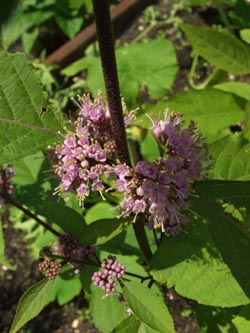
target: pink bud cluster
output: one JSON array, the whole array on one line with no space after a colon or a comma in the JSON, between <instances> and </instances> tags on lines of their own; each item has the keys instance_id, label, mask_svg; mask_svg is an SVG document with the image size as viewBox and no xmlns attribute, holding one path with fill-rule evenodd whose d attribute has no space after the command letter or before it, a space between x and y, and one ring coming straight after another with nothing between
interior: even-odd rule
<instances>
[{"instance_id":1,"label":"pink bud cluster","mask_svg":"<svg viewBox=\"0 0 250 333\"><path fill-rule=\"evenodd\" d=\"M120 279L125 273L125 266L117 261L115 256L109 255L107 260L105 258L101 264L101 268L103 268L103 271L99 271L94 273L92 277L92 280L95 286L97 286L107 293L108 294L112 292L115 292L116 280L115 282L114 278Z\"/></svg>"},{"instance_id":2,"label":"pink bud cluster","mask_svg":"<svg viewBox=\"0 0 250 333\"><path fill-rule=\"evenodd\" d=\"M0 167L0 209L4 203L5 203L9 196L12 196L14 193L14 187L11 182L11 178L16 175L12 167L10 165L6 167Z\"/></svg>"},{"instance_id":3,"label":"pink bud cluster","mask_svg":"<svg viewBox=\"0 0 250 333\"><path fill-rule=\"evenodd\" d=\"M50 280L52 280L56 278L56 277L60 272L62 267L61 263L58 263L54 261L47 258L40 263L39 264L39 269L40 271L45 273L46 277Z\"/></svg>"},{"instance_id":4,"label":"pink bud cluster","mask_svg":"<svg viewBox=\"0 0 250 333\"><path fill-rule=\"evenodd\" d=\"M58 145L55 150L55 154L57 160L53 167L55 172L61 180L56 192L63 193L71 191L76 192L79 202L82 204L84 200L90 193L90 191L98 191L101 195L104 188L104 184L102 180L102 176L109 167L109 161L115 161L116 157L115 150L116 146L112 135L110 115L108 107L104 99L103 94L99 93L98 97L93 102L88 95L84 95L79 101L79 112L77 120L73 124L73 131L66 134L63 143ZM126 123L129 124L129 117L127 117Z\"/></svg>"},{"instance_id":5,"label":"pink bud cluster","mask_svg":"<svg viewBox=\"0 0 250 333\"><path fill-rule=\"evenodd\" d=\"M159 228L164 232L171 234L177 234L181 229L182 225L186 223L188 219L180 212L187 207L187 198L192 193L191 185L193 181L199 179L202 175L202 163L206 157L205 143L200 133L196 131L194 123L190 123L189 128L183 128L183 123L179 114L175 115L170 112L166 112L165 119L155 123L152 129L163 155L151 163L143 161L138 162L135 168L131 168L124 164L120 165L114 166L113 171L119 178L116 182L116 188L125 194L123 199L120 204L122 215L127 215L143 213L149 215L149 226L153 228Z\"/></svg>"},{"instance_id":6,"label":"pink bud cluster","mask_svg":"<svg viewBox=\"0 0 250 333\"><path fill-rule=\"evenodd\" d=\"M94 263L91 261L95 255L95 251L94 247L90 246L83 246L79 245L77 241L72 234L62 234L59 238L59 242L54 242L51 247L45 247L40 253L41 257L44 257L44 259L39 265L39 270L42 272L46 272L46 276L55 278L55 277L60 271L62 265L67 263L69 265L74 269L74 273L77 274L81 273L84 268L85 264Z\"/></svg>"},{"instance_id":7,"label":"pink bud cluster","mask_svg":"<svg viewBox=\"0 0 250 333\"><path fill-rule=\"evenodd\" d=\"M67 234L62 234L59 239L59 243L54 243L53 247L54 249L54 253L58 255L62 255L69 260L67 263L73 268L74 268L74 273L77 274L81 273L84 267L84 262L93 257L95 253L95 251L94 247L90 246L83 246L79 245L77 241L74 237L73 235Z\"/></svg>"}]
</instances>

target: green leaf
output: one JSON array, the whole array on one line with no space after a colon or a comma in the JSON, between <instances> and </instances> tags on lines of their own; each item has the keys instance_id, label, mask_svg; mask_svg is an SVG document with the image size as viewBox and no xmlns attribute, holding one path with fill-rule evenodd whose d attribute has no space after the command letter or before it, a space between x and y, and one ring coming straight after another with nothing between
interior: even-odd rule
<instances>
[{"instance_id":1,"label":"green leaf","mask_svg":"<svg viewBox=\"0 0 250 333\"><path fill-rule=\"evenodd\" d=\"M232 35L228 33L216 30L211 28L194 26L186 24L181 24L180 26L187 36L191 44L196 52L198 53L209 62L217 67L226 71L231 72L235 74L242 75L250 73L250 65L249 48Z\"/></svg>"},{"instance_id":2,"label":"green leaf","mask_svg":"<svg viewBox=\"0 0 250 333\"><path fill-rule=\"evenodd\" d=\"M232 322L236 328L238 333L249 332L250 330L250 305L246 305L248 306L243 307L239 314L232 320Z\"/></svg>"},{"instance_id":3,"label":"green leaf","mask_svg":"<svg viewBox=\"0 0 250 333\"><path fill-rule=\"evenodd\" d=\"M126 218L122 219L113 218L115 219L104 219L93 222L88 226L86 228L84 233L80 238L79 236L79 240L84 246L91 245L98 245L103 244L115 237L128 227L131 222L131 218Z\"/></svg>"},{"instance_id":4,"label":"green leaf","mask_svg":"<svg viewBox=\"0 0 250 333\"><path fill-rule=\"evenodd\" d=\"M240 35L241 39L245 41L246 43L250 44L250 29L244 29L240 30Z\"/></svg>"},{"instance_id":5,"label":"green leaf","mask_svg":"<svg viewBox=\"0 0 250 333\"><path fill-rule=\"evenodd\" d=\"M55 18L56 21L58 25L67 37L71 39L72 38L79 32L83 24L83 17L65 17L60 15L56 15Z\"/></svg>"},{"instance_id":6,"label":"green leaf","mask_svg":"<svg viewBox=\"0 0 250 333\"><path fill-rule=\"evenodd\" d=\"M50 167L47 160L44 156L43 152L38 152L38 153L26 156L25 157L14 162L12 165L16 173L15 177L13 177L13 183L18 187L22 186L26 186L34 184L40 181L42 186L44 190L52 190L49 182L45 180L46 175L41 176L44 172L48 171Z\"/></svg>"},{"instance_id":7,"label":"green leaf","mask_svg":"<svg viewBox=\"0 0 250 333\"><path fill-rule=\"evenodd\" d=\"M25 12L24 8L18 6L13 11L8 21L4 24L2 29L3 41L3 45L6 49L28 30L28 29L40 26L42 22L44 22L50 18L54 15L53 11L40 11L38 10ZM35 6L39 5L36 2Z\"/></svg>"},{"instance_id":8,"label":"green leaf","mask_svg":"<svg viewBox=\"0 0 250 333\"><path fill-rule=\"evenodd\" d=\"M10 329L10 333L14 333L18 331L23 325L33 318L38 315L41 311L48 303L49 294L54 281L55 280L51 280L44 279L31 287L24 293L19 302L17 308L14 320Z\"/></svg>"},{"instance_id":9,"label":"green leaf","mask_svg":"<svg viewBox=\"0 0 250 333\"><path fill-rule=\"evenodd\" d=\"M113 329L118 325L127 317L126 313L126 309L121 303L118 298L118 294L113 294L108 297L105 297L105 293L98 287L93 286L91 287L92 291L90 301L90 309L91 313L95 326L99 328L101 332L106 333L112 332Z\"/></svg>"},{"instance_id":10,"label":"green leaf","mask_svg":"<svg viewBox=\"0 0 250 333\"><path fill-rule=\"evenodd\" d=\"M218 84L214 85L213 88L236 95L247 100L247 102L250 98L250 84L245 83L241 82L235 82L231 81L233 82L225 82Z\"/></svg>"},{"instance_id":11,"label":"green leaf","mask_svg":"<svg viewBox=\"0 0 250 333\"><path fill-rule=\"evenodd\" d=\"M156 141L150 131L147 131L146 137L145 137L140 146L142 155L149 161L152 162L158 157L159 157L159 149L157 145Z\"/></svg>"},{"instance_id":12,"label":"green leaf","mask_svg":"<svg viewBox=\"0 0 250 333\"><path fill-rule=\"evenodd\" d=\"M185 297L196 300L198 303L213 306L231 307L249 303L249 300L226 265L222 260L209 232L207 227L201 219L193 219L186 228L185 233L181 233L178 237L170 237L162 242L159 248L152 259L154 270L150 272L156 281L162 283L166 283L169 288L174 286L177 293Z\"/></svg>"},{"instance_id":13,"label":"green leaf","mask_svg":"<svg viewBox=\"0 0 250 333\"><path fill-rule=\"evenodd\" d=\"M162 38L159 38L152 41L148 41L147 43L137 43L128 45L117 49L116 53L118 69L118 73L120 78L120 83L121 93L127 103L134 103L138 98L140 90L143 86L147 86L149 94L153 98L158 98L165 95L173 83L178 68L176 60L175 51L170 41ZM88 56L72 64L63 70L62 74L69 76L74 76L85 68L88 70L88 74L87 83L93 95L97 94L98 90L103 89L104 85L100 63L100 59L92 56Z\"/></svg>"},{"instance_id":14,"label":"green leaf","mask_svg":"<svg viewBox=\"0 0 250 333\"><path fill-rule=\"evenodd\" d=\"M227 144L221 152L217 158L214 167L214 178L219 179L228 179L237 180L241 175L239 170L235 172L235 167L233 167L233 169L230 175L230 169L233 165L235 158L236 160L235 162L239 167L240 161L243 157L239 156L237 159L237 156L240 150L245 147L246 140L243 138L241 134L235 133L233 136L232 134L229 141ZM247 172L247 167L246 165L246 170L242 171L245 175ZM233 177L237 177L238 178L233 178ZM244 164L243 167L245 167Z\"/></svg>"},{"instance_id":15,"label":"green leaf","mask_svg":"<svg viewBox=\"0 0 250 333\"><path fill-rule=\"evenodd\" d=\"M124 281L122 287L125 299L128 305L132 310L136 317L141 321L150 327L162 333L173 333L175 332L172 318L166 306L161 297L155 294L148 288L140 283L133 281L128 282Z\"/></svg>"},{"instance_id":16,"label":"green leaf","mask_svg":"<svg viewBox=\"0 0 250 333\"><path fill-rule=\"evenodd\" d=\"M249 143L245 145L244 145L236 154L230 166L228 175L228 179L237 180L250 180L250 145Z\"/></svg>"},{"instance_id":17,"label":"green leaf","mask_svg":"<svg viewBox=\"0 0 250 333\"><path fill-rule=\"evenodd\" d=\"M130 315L117 326L112 332L113 333L138 333L138 329L140 325L140 323L136 318L134 315Z\"/></svg>"},{"instance_id":18,"label":"green leaf","mask_svg":"<svg viewBox=\"0 0 250 333\"><path fill-rule=\"evenodd\" d=\"M10 162L19 158L33 153L47 147L49 143L53 143L62 139L61 137L58 137L57 132L61 127L55 113L46 109L47 101L47 96L44 92L41 83L32 66L25 58L23 54L18 53L13 55L8 53L0 48L0 108L1 112L0 123L0 157L1 155L0 164Z\"/></svg>"},{"instance_id":19,"label":"green leaf","mask_svg":"<svg viewBox=\"0 0 250 333\"><path fill-rule=\"evenodd\" d=\"M234 181L212 180L201 180L203 181L198 181L194 183L193 188L198 196L202 196L208 200L224 200L225 202L229 202L238 207L246 207L250 206L250 182Z\"/></svg>"},{"instance_id":20,"label":"green leaf","mask_svg":"<svg viewBox=\"0 0 250 333\"><path fill-rule=\"evenodd\" d=\"M0 218L0 264L5 266L8 270L9 269L13 270L14 268L9 262L5 256L5 244L3 232L2 227L2 222Z\"/></svg>"},{"instance_id":21,"label":"green leaf","mask_svg":"<svg viewBox=\"0 0 250 333\"><path fill-rule=\"evenodd\" d=\"M220 205L213 201L209 201L200 196L198 199L193 199L191 209L208 221L208 226L214 241L224 261L230 269L233 275L237 280L245 294L250 299L250 264L249 266L250 258L250 236L243 226L229 214L223 211ZM242 304L247 304L242 296Z\"/></svg>"},{"instance_id":22,"label":"green leaf","mask_svg":"<svg viewBox=\"0 0 250 333\"><path fill-rule=\"evenodd\" d=\"M196 123L198 128L203 134L209 138L214 135L215 135L223 128L225 128L235 124L243 120L244 116L243 110L245 106L246 102L237 96L214 89L205 89L201 91L192 90L175 96L166 101L157 103L154 107L149 110L150 113L157 113L166 109L169 108L176 112L182 113L184 118L187 122L193 119Z\"/></svg>"},{"instance_id":23,"label":"green leaf","mask_svg":"<svg viewBox=\"0 0 250 333\"><path fill-rule=\"evenodd\" d=\"M39 29L38 27L34 27L34 28L29 30L24 33L23 32L22 39L23 47L26 53L26 54L30 53L33 47L35 42L39 35Z\"/></svg>"},{"instance_id":24,"label":"green leaf","mask_svg":"<svg viewBox=\"0 0 250 333\"><path fill-rule=\"evenodd\" d=\"M87 226L82 216L74 210L71 208L58 203L52 203L48 202L44 208L44 215L49 221L54 223L60 226L65 232L73 235L79 241L81 241L84 236L85 238L85 233L87 230Z\"/></svg>"},{"instance_id":25,"label":"green leaf","mask_svg":"<svg viewBox=\"0 0 250 333\"><path fill-rule=\"evenodd\" d=\"M141 322L139 328L138 333L159 333L159 331L152 328L145 324L146 323Z\"/></svg>"},{"instance_id":26,"label":"green leaf","mask_svg":"<svg viewBox=\"0 0 250 333\"><path fill-rule=\"evenodd\" d=\"M58 276L55 280L50 292L49 298L49 302L51 302L57 300L57 301L59 305L63 305L69 302L75 297L81 293L82 287L79 277L80 276L73 273L72 269L68 270L67 268L67 270L59 275Z\"/></svg>"},{"instance_id":27,"label":"green leaf","mask_svg":"<svg viewBox=\"0 0 250 333\"><path fill-rule=\"evenodd\" d=\"M250 140L250 101L248 101L247 105L246 103L245 114L245 118L244 123L243 134L244 138L247 138L245 139Z\"/></svg>"},{"instance_id":28,"label":"green leaf","mask_svg":"<svg viewBox=\"0 0 250 333\"><path fill-rule=\"evenodd\" d=\"M87 210L85 218L87 224L89 224L93 222L101 219L105 216L106 219L111 219L116 217L120 214L119 213L116 208L107 202L100 202L98 203Z\"/></svg>"}]
</instances>

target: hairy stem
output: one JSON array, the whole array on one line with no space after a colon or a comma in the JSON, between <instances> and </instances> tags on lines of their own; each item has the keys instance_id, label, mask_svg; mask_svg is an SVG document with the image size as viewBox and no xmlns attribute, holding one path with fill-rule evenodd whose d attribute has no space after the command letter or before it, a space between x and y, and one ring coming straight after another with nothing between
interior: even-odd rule
<instances>
[{"instance_id":1,"label":"hairy stem","mask_svg":"<svg viewBox=\"0 0 250 333\"><path fill-rule=\"evenodd\" d=\"M130 161L125 131L123 112L120 94L116 62L113 37L109 7L109 0L93 0L97 31L103 72L104 79L109 109L111 117L111 122L112 130L117 149L117 153L121 163L126 163L130 165Z\"/></svg>"},{"instance_id":2,"label":"hairy stem","mask_svg":"<svg viewBox=\"0 0 250 333\"><path fill-rule=\"evenodd\" d=\"M58 237L62 236L61 235L59 232L54 229L49 225L41 220L37 215L33 213L28 209L25 207L20 203L14 199L10 198L9 197L8 202L19 209L24 212L24 214L30 217L35 220L38 224L42 226L49 231Z\"/></svg>"},{"instance_id":3,"label":"hairy stem","mask_svg":"<svg viewBox=\"0 0 250 333\"><path fill-rule=\"evenodd\" d=\"M131 165L129 154L125 129L122 105L119 86L117 68L115 55L113 35L110 16L109 4L109 0L92 0L93 4L97 30L98 39L100 51L103 72L108 104L111 117L111 122L112 130L117 149L117 153L121 163L126 163L127 165ZM145 232L143 219L138 219L133 225L136 237L146 263L149 263L150 258L153 256Z\"/></svg>"}]
</instances>

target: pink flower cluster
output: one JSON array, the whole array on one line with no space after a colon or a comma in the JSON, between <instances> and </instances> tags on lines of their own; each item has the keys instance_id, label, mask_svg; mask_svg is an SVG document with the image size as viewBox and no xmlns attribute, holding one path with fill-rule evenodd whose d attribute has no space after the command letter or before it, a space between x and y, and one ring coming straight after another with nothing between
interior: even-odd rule
<instances>
[{"instance_id":1,"label":"pink flower cluster","mask_svg":"<svg viewBox=\"0 0 250 333\"><path fill-rule=\"evenodd\" d=\"M187 198L192 192L191 186L192 182L202 177L203 170L202 163L207 159L205 143L201 135L196 129L193 122L185 128L180 114L174 114L167 110L164 119L153 123L152 130L159 147L160 156L152 163L141 161L133 168L125 164L118 164L116 152L116 146L112 135L110 114L103 95L100 92L98 96L93 102L87 94L79 102L79 114L77 119L73 124L73 131L66 134L63 143L58 145L55 150L56 160L54 167L55 173L60 177L60 183L56 191L62 193L72 191L76 193L81 205L91 191L98 191L102 197L105 189L104 179L114 177L114 188L123 194L123 198L120 204L121 216L134 215L135 222L137 215L141 213L147 216L149 228L159 229L170 234L177 234L181 229L182 225L187 222L187 218L182 214L182 210L187 208ZM126 126L129 125L133 112L124 117Z\"/></svg>"},{"instance_id":2,"label":"pink flower cluster","mask_svg":"<svg viewBox=\"0 0 250 333\"><path fill-rule=\"evenodd\" d=\"M61 181L55 192L62 193L72 191L76 192L79 202L82 204L84 200L90 193L90 191L99 191L100 195L105 188L101 177L109 167L108 160L116 160L116 147L112 135L109 110L103 96L100 92L98 96L93 102L88 95L84 95L79 103L79 112L77 120L73 124L73 131L66 134L64 142L56 146L55 153L57 161L54 165L54 171L59 177ZM129 118L126 122L129 123Z\"/></svg>"},{"instance_id":3,"label":"pink flower cluster","mask_svg":"<svg viewBox=\"0 0 250 333\"><path fill-rule=\"evenodd\" d=\"M140 212L149 215L149 226L152 228L159 228L164 232L171 234L177 234L181 229L182 225L186 223L188 219L180 212L187 207L187 199L192 190L191 185L193 181L199 179L202 175L202 163L206 157L205 143L200 133L196 131L194 123L190 123L189 128L183 128L183 123L179 114L175 115L167 110L165 115L165 119L155 123L152 129L163 155L151 164L147 162L143 161L138 162L135 168L131 168L124 164L118 165L113 168L113 172L119 177L116 181L116 187L120 192L124 193L124 197L120 204L121 211L123 216L135 214L135 218Z\"/></svg>"}]
</instances>

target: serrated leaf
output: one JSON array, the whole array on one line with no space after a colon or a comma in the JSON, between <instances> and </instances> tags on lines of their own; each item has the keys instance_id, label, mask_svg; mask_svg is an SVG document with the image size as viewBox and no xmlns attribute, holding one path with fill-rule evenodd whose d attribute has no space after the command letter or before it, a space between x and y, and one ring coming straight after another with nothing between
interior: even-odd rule
<instances>
[{"instance_id":1,"label":"serrated leaf","mask_svg":"<svg viewBox=\"0 0 250 333\"><path fill-rule=\"evenodd\" d=\"M121 303L118 298L118 294L113 294L108 297L104 297L105 293L98 287L93 286L91 287L92 291L90 301L90 309L93 320L96 327L100 329L104 333L109 333L127 317L126 313L126 309Z\"/></svg>"},{"instance_id":2,"label":"serrated leaf","mask_svg":"<svg viewBox=\"0 0 250 333\"><path fill-rule=\"evenodd\" d=\"M236 306L249 303L249 299L245 294L230 271L221 258L208 230L206 226L201 219L195 219L190 222L186 229L186 233L182 233L176 237L170 237L162 242L156 253L152 259L154 270L150 272L156 281L162 283L166 283L168 287L174 287L179 294L185 297L196 300L198 303L213 306L222 306L227 307Z\"/></svg>"},{"instance_id":3,"label":"serrated leaf","mask_svg":"<svg viewBox=\"0 0 250 333\"><path fill-rule=\"evenodd\" d=\"M250 57L249 48L231 34L213 29L211 28L194 26L186 24L181 24L180 26L187 36L194 49L198 53L209 62L217 67L226 71L231 72L235 74L242 75L250 73Z\"/></svg>"},{"instance_id":4,"label":"serrated leaf","mask_svg":"<svg viewBox=\"0 0 250 333\"><path fill-rule=\"evenodd\" d=\"M133 281L128 282L124 281L122 286L124 297L128 305L139 320L143 322L150 327L162 333L173 333L175 332L172 318L168 311L167 307L161 298L155 294L148 288L140 283Z\"/></svg>"},{"instance_id":5,"label":"serrated leaf","mask_svg":"<svg viewBox=\"0 0 250 333\"><path fill-rule=\"evenodd\" d=\"M24 55L20 53L10 54L0 48L0 142L0 164L7 163L40 150L47 147L49 143L57 142L63 138L57 135L57 131L62 129L56 114L51 110L47 110L47 96L44 91L41 83L32 65L25 59Z\"/></svg>"},{"instance_id":6,"label":"serrated leaf","mask_svg":"<svg viewBox=\"0 0 250 333\"><path fill-rule=\"evenodd\" d=\"M79 236L79 240L84 246L91 245L98 245L103 244L107 242L119 234L128 227L131 222L131 218L127 218L121 219L113 218L115 219L104 219L93 222L88 226L86 228L84 233L80 238Z\"/></svg>"},{"instance_id":7,"label":"serrated leaf","mask_svg":"<svg viewBox=\"0 0 250 333\"><path fill-rule=\"evenodd\" d=\"M2 229L2 222L0 218L0 264L4 265L7 269L9 269L13 270L14 268L9 262L5 256L5 244L4 237Z\"/></svg>"},{"instance_id":8,"label":"serrated leaf","mask_svg":"<svg viewBox=\"0 0 250 333\"><path fill-rule=\"evenodd\" d=\"M26 323L40 313L43 308L48 304L48 299L51 287L52 287L54 280L43 279L31 287L24 293L19 302L17 308L14 320L10 329L10 333L15 333Z\"/></svg>"},{"instance_id":9,"label":"serrated leaf","mask_svg":"<svg viewBox=\"0 0 250 333\"><path fill-rule=\"evenodd\" d=\"M230 269L233 275L236 279L247 297L250 298L250 264L249 266L250 258L250 235L239 222L232 217L232 216L225 212L219 204L213 201L209 201L201 196L197 199L192 200L192 210L207 220L210 232L217 247L218 248L223 259ZM247 304L246 302L241 304Z\"/></svg>"},{"instance_id":10,"label":"serrated leaf","mask_svg":"<svg viewBox=\"0 0 250 333\"><path fill-rule=\"evenodd\" d=\"M183 114L183 118L188 122L191 120L195 121L199 130L209 139L217 134L222 129L235 124L243 120L244 116L243 111L245 107L246 101L234 95L210 88L201 91L193 90L177 95L163 102L163 101L158 103L147 112L152 113L157 113L166 109L169 108L176 112L179 112Z\"/></svg>"},{"instance_id":11,"label":"serrated leaf","mask_svg":"<svg viewBox=\"0 0 250 333\"><path fill-rule=\"evenodd\" d=\"M167 39L159 38L152 41L148 41L147 43L135 43L117 49L116 53L121 92L126 102L130 104L134 102L138 99L140 90L143 86L147 86L149 93L152 98L158 98L166 94L166 93L173 83L178 68L176 60L175 51L171 43ZM88 72L87 83L92 93L96 95L99 90L104 88L104 86L99 58L89 56L77 61L66 68L61 73L68 76L72 76L87 67Z\"/></svg>"}]
</instances>

